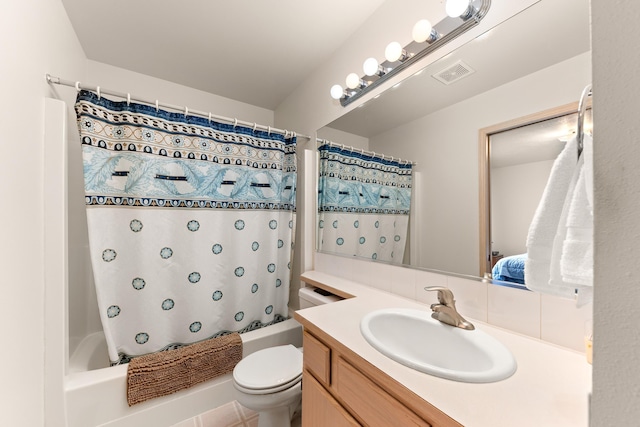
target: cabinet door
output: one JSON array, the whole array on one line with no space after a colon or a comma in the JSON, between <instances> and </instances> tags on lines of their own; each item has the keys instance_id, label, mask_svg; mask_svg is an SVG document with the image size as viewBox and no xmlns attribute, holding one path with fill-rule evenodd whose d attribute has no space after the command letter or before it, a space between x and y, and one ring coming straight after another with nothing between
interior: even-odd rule
<instances>
[{"instance_id":1,"label":"cabinet door","mask_svg":"<svg viewBox=\"0 0 640 427\"><path fill-rule=\"evenodd\" d=\"M303 375L302 420L302 427L362 427L359 423L341 407L339 403L323 388L321 384L317 381L307 371L303 371Z\"/></svg>"},{"instance_id":2,"label":"cabinet door","mask_svg":"<svg viewBox=\"0 0 640 427\"><path fill-rule=\"evenodd\" d=\"M304 368L314 375L322 384L329 388L330 385L331 350L326 345L312 335L305 331L303 335L304 359Z\"/></svg>"},{"instance_id":3,"label":"cabinet door","mask_svg":"<svg viewBox=\"0 0 640 427\"><path fill-rule=\"evenodd\" d=\"M415 427L429 427L430 425L361 373L339 356L336 364L337 370L334 380L339 398L345 403L345 407L349 408L364 424L370 427L408 426Z\"/></svg>"}]
</instances>

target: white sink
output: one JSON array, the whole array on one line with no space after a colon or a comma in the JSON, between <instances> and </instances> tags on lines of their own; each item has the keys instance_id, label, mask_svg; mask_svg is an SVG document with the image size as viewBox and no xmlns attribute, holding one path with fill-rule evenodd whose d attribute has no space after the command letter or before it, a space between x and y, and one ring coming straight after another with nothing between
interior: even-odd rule
<instances>
[{"instance_id":1,"label":"white sink","mask_svg":"<svg viewBox=\"0 0 640 427\"><path fill-rule=\"evenodd\" d=\"M480 330L465 330L445 324L431 317L431 312L427 310L399 309L382 309L368 314L362 319L360 327L362 335L374 348L386 356L404 365L419 371L439 377L462 382L481 383L500 381L509 377L515 372L517 367L515 359L509 350L497 340Z\"/></svg>"}]
</instances>

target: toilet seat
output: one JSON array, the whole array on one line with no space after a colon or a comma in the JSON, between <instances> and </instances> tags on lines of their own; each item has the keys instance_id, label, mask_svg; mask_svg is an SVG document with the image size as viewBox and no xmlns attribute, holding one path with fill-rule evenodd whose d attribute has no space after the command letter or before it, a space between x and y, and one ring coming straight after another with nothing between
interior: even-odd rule
<instances>
[{"instance_id":1,"label":"toilet seat","mask_svg":"<svg viewBox=\"0 0 640 427\"><path fill-rule=\"evenodd\" d=\"M236 382L234 382L234 387L238 390L242 392L247 394L258 395L262 395L275 393L283 391L293 387L300 383L302 378L302 373L297 378L285 384L270 388L256 389L252 389L243 387Z\"/></svg>"},{"instance_id":2,"label":"toilet seat","mask_svg":"<svg viewBox=\"0 0 640 427\"><path fill-rule=\"evenodd\" d=\"M248 394L266 394L275 393L292 387L301 381L302 373L302 353L292 345L283 345L258 351L241 360L236 366L233 371L234 386L239 390Z\"/></svg>"}]
</instances>

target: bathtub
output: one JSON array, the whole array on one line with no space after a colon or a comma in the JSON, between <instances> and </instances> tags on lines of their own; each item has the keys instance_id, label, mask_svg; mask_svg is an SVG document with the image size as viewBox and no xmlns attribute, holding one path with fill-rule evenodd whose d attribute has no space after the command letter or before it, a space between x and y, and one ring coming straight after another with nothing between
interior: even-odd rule
<instances>
[{"instance_id":1,"label":"bathtub","mask_svg":"<svg viewBox=\"0 0 640 427\"><path fill-rule=\"evenodd\" d=\"M69 367L64 381L67 427L81 427L104 426L114 427L169 426L235 400L233 390L231 374L225 375L171 395L154 399L129 407L126 398L126 379L127 365L109 367L106 343L103 332L96 332L85 337L78 345L69 359ZM302 327L293 318L280 323L242 334L243 348L243 358L260 349L277 345L292 344L298 347L302 346Z\"/></svg>"}]
</instances>

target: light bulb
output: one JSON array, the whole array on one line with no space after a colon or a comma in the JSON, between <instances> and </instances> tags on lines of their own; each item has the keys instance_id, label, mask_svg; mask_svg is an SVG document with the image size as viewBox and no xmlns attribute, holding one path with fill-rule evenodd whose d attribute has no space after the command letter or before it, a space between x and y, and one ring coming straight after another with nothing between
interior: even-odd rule
<instances>
[{"instance_id":1,"label":"light bulb","mask_svg":"<svg viewBox=\"0 0 640 427\"><path fill-rule=\"evenodd\" d=\"M414 26L412 32L412 37L414 41L418 43L422 43L426 41L431 37L433 28L429 20L423 19L417 22Z\"/></svg>"},{"instance_id":2,"label":"light bulb","mask_svg":"<svg viewBox=\"0 0 640 427\"><path fill-rule=\"evenodd\" d=\"M369 76L373 76L377 74L378 74L379 68L379 64L378 62L375 58L371 57L364 61L363 68L365 75Z\"/></svg>"},{"instance_id":3,"label":"light bulb","mask_svg":"<svg viewBox=\"0 0 640 427\"><path fill-rule=\"evenodd\" d=\"M446 2L445 9L448 16L453 17L460 17L469 7L471 3L471 0L447 0Z\"/></svg>"},{"instance_id":4,"label":"light bulb","mask_svg":"<svg viewBox=\"0 0 640 427\"><path fill-rule=\"evenodd\" d=\"M361 80L359 76L355 73L350 73L346 78L346 86L350 89L355 89L361 86Z\"/></svg>"},{"instance_id":5,"label":"light bulb","mask_svg":"<svg viewBox=\"0 0 640 427\"><path fill-rule=\"evenodd\" d=\"M395 62L401 59L403 56L406 57L406 53L399 42L392 42L387 45L385 52L385 57L387 61L391 62Z\"/></svg>"},{"instance_id":6,"label":"light bulb","mask_svg":"<svg viewBox=\"0 0 640 427\"><path fill-rule=\"evenodd\" d=\"M330 90L331 96L334 99L338 100L342 98L344 94L344 91L342 87L338 84L332 86Z\"/></svg>"}]
</instances>

